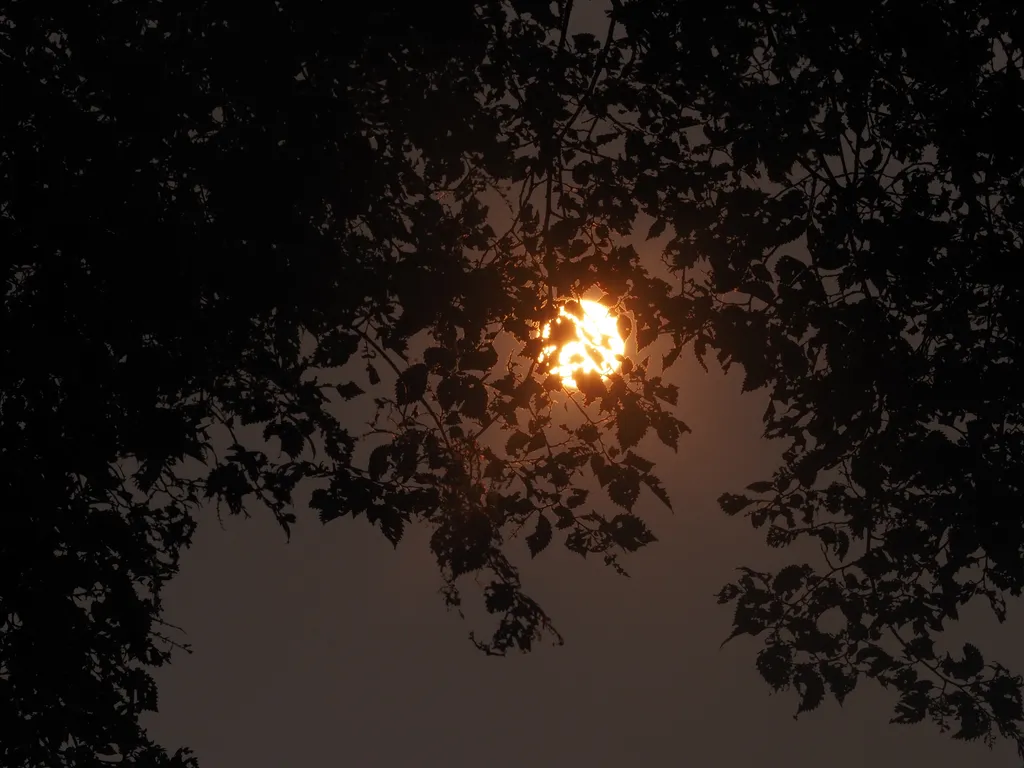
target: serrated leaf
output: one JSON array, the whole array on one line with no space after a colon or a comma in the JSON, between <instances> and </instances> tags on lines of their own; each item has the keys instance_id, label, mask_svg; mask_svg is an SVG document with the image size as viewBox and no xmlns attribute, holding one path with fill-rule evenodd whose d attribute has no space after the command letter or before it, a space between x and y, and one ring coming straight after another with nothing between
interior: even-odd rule
<instances>
[{"instance_id":1,"label":"serrated leaf","mask_svg":"<svg viewBox=\"0 0 1024 768\"><path fill-rule=\"evenodd\" d=\"M449 348L441 347L431 347L424 350L424 363L434 372L440 374L444 374L452 372L455 368L456 358L455 352Z\"/></svg>"},{"instance_id":2,"label":"serrated leaf","mask_svg":"<svg viewBox=\"0 0 1024 768\"><path fill-rule=\"evenodd\" d=\"M642 457L630 450L628 450L623 458L623 463L636 469L642 473L648 473L654 468L655 464L649 460Z\"/></svg>"},{"instance_id":3,"label":"serrated leaf","mask_svg":"<svg viewBox=\"0 0 1024 768\"><path fill-rule=\"evenodd\" d=\"M797 714L808 711L812 711L818 707L824 699L825 689L823 681L811 666L800 666L793 675L793 682L800 696L800 703Z\"/></svg>"},{"instance_id":4,"label":"serrated leaf","mask_svg":"<svg viewBox=\"0 0 1024 768\"><path fill-rule=\"evenodd\" d=\"M631 514L618 514L607 523L607 529L616 545L629 552L636 551L645 545L658 540L639 517Z\"/></svg>"},{"instance_id":5,"label":"serrated leaf","mask_svg":"<svg viewBox=\"0 0 1024 768\"><path fill-rule=\"evenodd\" d=\"M569 499L565 502L568 509L573 509L577 508L585 503L590 492L586 489L578 488L574 488Z\"/></svg>"},{"instance_id":6,"label":"serrated leaf","mask_svg":"<svg viewBox=\"0 0 1024 768\"><path fill-rule=\"evenodd\" d=\"M574 379L580 392L584 395L584 401L587 406L594 400L605 395L607 390L601 375L595 371L574 373Z\"/></svg>"},{"instance_id":7,"label":"serrated leaf","mask_svg":"<svg viewBox=\"0 0 1024 768\"><path fill-rule=\"evenodd\" d=\"M751 504L755 502L755 500L741 495L729 493L722 493L718 499L718 503L721 509L728 515L736 515Z\"/></svg>"},{"instance_id":8,"label":"serrated leaf","mask_svg":"<svg viewBox=\"0 0 1024 768\"><path fill-rule=\"evenodd\" d=\"M563 387L562 377L555 374L549 374L545 379L543 386L544 391L556 391L562 389Z\"/></svg>"},{"instance_id":9,"label":"serrated leaf","mask_svg":"<svg viewBox=\"0 0 1024 768\"><path fill-rule=\"evenodd\" d=\"M670 414L663 412L658 412L653 414L651 420L660 441L665 445L672 448L674 451L678 451L678 440L680 432L676 421Z\"/></svg>"},{"instance_id":10,"label":"serrated leaf","mask_svg":"<svg viewBox=\"0 0 1024 768\"><path fill-rule=\"evenodd\" d=\"M428 379L428 369L425 364L419 363L411 366L403 371L396 382L395 388L396 400L399 405L406 405L420 400L425 393Z\"/></svg>"},{"instance_id":11,"label":"serrated leaf","mask_svg":"<svg viewBox=\"0 0 1024 768\"><path fill-rule=\"evenodd\" d=\"M485 419L487 414L487 393L485 388L479 380L469 378L465 383L462 392L463 401L460 410L463 415L469 418L481 421Z\"/></svg>"},{"instance_id":12,"label":"serrated leaf","mask_svg":"<svg viewBox=\"0 0 1024 768\"><path fill-rule=\"evenodd\" d=\"M539 430L532 434L527 445L527 451L528 453L545 447L546 441L543 430Z\"/></svg>"},{"instance_id":13,"label":"serrated leaf","mask_svg":"<svg viewBox=\"0 0 1024 768\"><path fill-rule=\"evenodd\" d=\"M620 314L616 319L616 324L619 336L623 339L628 339L632 331L632 323L629 317L624 314Z\"/></svg>"},{"instance_id":14,"label":"serrated leaf","mask_svg":"<svg viewBox=\"0 0 1024 768\"><path fill-rule=\"evenodd\" d=\"M654 239L660 236L664 233L667 224L666 220L660 218L655 220L649 230L646 239L649 240Z\"/></svg>"},{"instance_id":15,"label":"serrated leaf","mask_svg":"<svg viewBox=\"0 0 1024 768\"><path fill-rule=\"evenodd\" d=\"M395 508L374 506L367 510L367 518L373 524L378 525L385 537L396 549L404 533L405 521L403 514Z\"/></svg>"},{"instance_id":16,"label":"serrated leaf","mask_svg":"<svg viewBox=\"0 0 1024 768\"><path fill-rule=\"evenodd\" d=\"M639 476L635 473L618 469L612 476L606 487L610 499L616 504L631 511L640 493L640 483Z\"/></svg>"},{"instance_id":17,"label":"serrated leaf","mask_svg":"<svg viewBox=\"0 0 1024 768\"><path fill-rule=\"evenodd\" d=\"M658 328L650 325L645 325L637 329L636 339L637 351L641 350L649 346L658 339L660 332Z\"/></svg>"},{"instance_id":18,"label":"serrated leaf","mask_svg":"<svg viewBox=\"0 0 1024 768\"><path fill-rule=\"evenodd\" d=\"M755 281L749 281L741 284L738 289L741 292L754 297L768 304L772 304L775 299L775 295L770 285L766 283Z\"/></svg>"},{"instance_id":19,"label":"serrated leaf","mask_svg":"<svg viewBox=\"0 0 1024 768\"><path fill-rule=\"evenodd\" d=\"M848 673L844 668L829 662L824 661L819 664L819 671L827 684L830 691L841 706L846 698L855 688L857 683L857 674L855 670Z\"/></svg>"},{"instance_id":20,"label":"serrated leaf","mask_svg":"<svg viewBox=\"0 0 1024 768\"><path fill-rule=\"evenodd\" d=\"M983 671L985 664L984 659L979 649L971 643L965 643L963 647L964 655L964 659L960 664L957 671L963 678L968 679L972 678L978 675Z\"/></svg>"},{"instance_id":21,"label":"serrated leaf","mask_svg":"<svg viewBox=\"0 0 1024 768\"><path fill-rule=\"evenodd\" d=\"M346 382L348 383L336 385L335 389L341 397L347 401L363 393L365 391L353 382Z\"/></svg>"},{"instance_id":22,"label":"serrated leaf","mask_svg":"<svg viewBox=\"0 0 1024 768\"><path fill-rule=\"evenodd\" d=\"M514 455L524 448L530 441L530 435L520 431L516 431L507 439L505 448L507 453Z\"/></svg>"},{"instance_id":23,"label":"serrated leaf","mask_svg":"<svg viewBox=\"0 0 1024 768\"><path fill-rule=\"evenodd\" d=\"M368 462L368 472L371 478L375 481L379 480L386 474L390 467L390 462L391 444L378 445L371 451Z\"/></svg>"},{"instance_id":24,"label":"serrated leaf","mask_svg":"<svg viewBox=\"0 0 1024 768\"><path fill-rule=\"evenodd\" d=\"M635 446L644 437L649 425L647 414L630 398L625 401L623 408L616 417L617 433L620 446L625 449Z\"/></svg>"},{"instance_id":25,"label":"serrated leaf","mask_svg":"<svg viewBox=\"0 0 1024 768\"><path fill-rule=\"evenodd\" d=\"M762 678L776 691L782 690L790 685L792 673L792 651L788 646L781 644L774 644L763 649L757 654L756 667ZM723 601L720 596L719 602L728 602L728 600Z\"/></svg>"},{"instance_id":26,"label":"serrated leaf","mask_svg":"<svg viewBox=\"0 0 1024 768\"><path fill-rule=\"evenodd\" d=\"M915 724L923 721L927 714L928 696L921 694L912 693L901 698L895 708L895 716L889 720L891 724Z\"/></svg>"},{"instance_id":27,"label":"serrated leaf","mask_svg":"<svg viewBox=\"0 0 1024 768\"><path fill-rule=\"evenodd\" d=\"M526 537L527 544L532 557L535 557L548 546L552 538L552 526L550 522L543 513L539 513L537 525L533 533Z\"/></svg>"},{"instance_id":28,"label":"serrated leaf","mask_svg":"<svg viewBox=\"0 0 1024 768\"><path fill-rule=\"evenodd\" d=\"M792 564L784 567L780 570L773 580L772 586L773 590L777 595L784 596L788 595L794 592L803 585L805 577L805 567L800 565Z\"/></svg>"},{"instance_id":29,"label":"serrated leaf","mask_svg":"<svg viewBox=\"0 0 1024 768\"><path fill-rule=\"evenodd\" d=\"M302 433L295 424L288 422L269 422L265 428L263 434L264 441L273 436L278 437L281 443L281 450L293 460L299 456L303 450L304 440Z\"/></svg>"},{"instance_id":30,"label":"serrated leaf","mask_svg":"<svg viewBox=\"0 0 1024 768\"><path fill-rule=\"evenodd\" d=\"M643 481L656 497L670 510L672 510L671 500L665 488L657 478L651 475L644 475Z\"/></svg>"},{"instance_id":31,"label":"serrated leaf","mask_svg":"<svg viewBox=\"0 0 1024 768\"><path fill-rule=\"evenodd\" d=\"M459 380L454 377L443 378L437 387L436 394L438 402L442 409L446 411L451 410L460 399L461 389Z\"/></svg>"},{"instance_id":32,"label":"serrated leaf","mask_svg":"<svg viewBox=\"0 0 1024 768\"><path fill-rule=\"evenodd\" d=\"M462 370L475 370L487 372L491 370L498 361L498 354L492 345L488 345L478 350L473 350L462 355L459 360L459 365Z\"/></svg>"}]
</instances>

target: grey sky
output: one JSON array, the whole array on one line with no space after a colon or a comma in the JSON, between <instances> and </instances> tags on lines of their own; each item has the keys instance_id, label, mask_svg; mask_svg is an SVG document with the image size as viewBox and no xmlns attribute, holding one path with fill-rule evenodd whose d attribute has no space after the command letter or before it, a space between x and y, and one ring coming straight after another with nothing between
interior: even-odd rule
<instances>
[{"instance_id":1,"label":"grey sky","mask_svg":"<svg viewBox=\"0 0 1024 768\"><path fill-rule=\"evenodd\" d=\"M891 699L867 682L840 708L832 702L794 722L795 699L770 695L753 668L755 641L739 639L719 651L729 625L729 609L716 605L713 595L739 565L773 565L790 554L769 551L745 521L728 519L717 509L716 496L768 474L777 460L777 447L760 439L764 395L739 395L740 375L705 374L691 359L679 362L672 378L682 387L681 416L694 429L671 464L669 451L652 451L678 509L673 516L650 502L643 511L662 541L624 561L633 578L624 580L605 567L553 546L524 572L525 585L556 619L568 644L503 659L483 657L465 638L473 626L444 611L437 574L423 532L408 535L396 552L365 520L338 520L323 529L312 513L300 511L300 523L289 545L269 517L227 521L223 532L212 515L206 517L167 597L170 620L187 628L195 652L159 672L161 714L152 719L153 735L169 746L192 745L206 768L273 768L277 766L491 766L671 766L795 768L926 765L936 768L1014 765L1014 751L1006 744L991 753L979 745L956 743L927 726L888 726ZM1017 669L1024 667L1020 616L994 633L995 621L978 611L969 632L1002 661Z\"/></svg>"}]
</instances>

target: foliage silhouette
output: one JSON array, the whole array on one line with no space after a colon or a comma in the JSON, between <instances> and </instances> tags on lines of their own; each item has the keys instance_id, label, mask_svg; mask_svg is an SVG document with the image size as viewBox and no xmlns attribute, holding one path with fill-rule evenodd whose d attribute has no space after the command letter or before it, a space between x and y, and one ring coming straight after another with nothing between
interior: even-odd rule
<instances>
[{"instance_id":1,"label":"foliage silhouette","mask_svg":"<svg viewBox=\"0 0 1024 768\"><path fill-rule=\"evenodd\" d=\"M1024 120L1021 17L998 3L922 3L910 21L903 8L875 2L846 17L785 3L698 11L686 4L630 4L622 17L635 44L645 52L635 76L647 86L642 109L650 130L633 134L636 199L674 231L668 250L679 269L692 269L703 258L712 266L710 281L692 285L684 326L698 349L715 348L723 365L742 364L745 390L769 389L765 435L789 441L784 466L771 478L720 499L725 512L746 515L775 548L807 537L821 544L826 568L792 564L773 574L743 569L738 581L723 588L719 602L735 604L733 635L763 635L758 667L772 688L796 687L801 711L816 708L827 690L841 702L864 675L898 691L895 723L931 720L960 739L1010 737L1023 755L1020 679L967 644L961 654L936 649L936 636L969 600L983 598L1002 622L1007 594L1018 598L1024 585L1024 529L1020 513L1022 453L1019 343L1022 291L1000 261L1021 253L1021 146L1012 139ZM680 114L677 104L691 109L709 142L694 153L672 131ZM644 172L670 159L656 186L642 184ZM845 626L827 631L827 614L837 608Z\"/></svg>"},{"instance_id":2,"label":"foliage silhouette","mask_svg":"<svg viewBox=\"0 0 1024 768\"><path fill-rule=\"evenodd\" d=\"M786 3L613 2L606 37L568 33L573 6L520 1L451 4L443 19L418 6L380 3L342 17L319 1L251 4L241 16L226 3L84 2L71 7L9 0L0 9L0 222L6 284L0 396L5 508L20 511L0 517L0 681L5 765L95 765L116 754L128 765L194 765L185 749L169 757L137 723L158 701L146 667L166 663L176 642L161 618L160 597L206 499L236 515L266 508L288 533L300 482L315 482L311 503L323 522L362 514L397 546L408 523L427 523L449 606L461 606L460 576L489 572L483 597L498 626L479 648L494 654L560 637L543 609L526 594L504 547L521 529L533 557L555 541L622 571L618 558L655 540L636 510L650 499L671 502L639 444L649 434L674 449L685 433L676 388L661 377L685 349L744 369L744 389L770 392L765 434L790 445L777 475L721 497L722 509L767 527L771 547L817 538L826 570L795 562L772 574L745 569L718 597L736 606L733 633L764 637L756 666L772 688L796 688L800 711L816 708L827 691L841 701L864 675L898 691L897 723L931 719L960 738L1007 736L1023 751L1020 679L970 645L954 656L935 644L962 604L982 596L1001 619L1024 582L1024 526L1011 504L1020 499L1019 290L996 257L1019 254L1021 211L1021 19L1001 3L921 3L911 25L892 4L872 0L854 18ZM609 380L585 379L570 393L547 370L535 330L556 317L560 305L597 287L628 323L637 353ZM672 283L652 276L626 238L639 229L663 240ZM339 403L370 413L368 433L338 420ZM845 617L839 632L821 628L828 611ZM672 347L652 363L649 348L662 338ZM592 475L605 498L580 487ZM520 350L502 364L508 339Z\"/></svg>"}]
</instances>

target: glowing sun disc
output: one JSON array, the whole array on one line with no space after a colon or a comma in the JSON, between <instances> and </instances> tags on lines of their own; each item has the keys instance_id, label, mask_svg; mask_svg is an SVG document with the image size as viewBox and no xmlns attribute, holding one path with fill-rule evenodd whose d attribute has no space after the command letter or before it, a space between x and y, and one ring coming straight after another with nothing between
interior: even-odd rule
<instances>
[{"instance_id":1,"label":"glowing sun disc","mask_svg":"<svg viewBox=\"0 0 1024 768\"><path fill-rule=\"evenodd\" d=\"M564 387L575 388L574 374L596 372L603 378L618 370L625 351L625 340L621 338L616 319L605 306L595 301L581 300L578 304L579 317L564 306L560 308L556 324L573 323L575 333L559 334L562 344L551 344L543 349L538 360L543 361L549 357L554 358L550 373L561 377ZM542 328L541 337L547 339L551 337L552 329L549 323Z\"/></svg>"}]
</instances>

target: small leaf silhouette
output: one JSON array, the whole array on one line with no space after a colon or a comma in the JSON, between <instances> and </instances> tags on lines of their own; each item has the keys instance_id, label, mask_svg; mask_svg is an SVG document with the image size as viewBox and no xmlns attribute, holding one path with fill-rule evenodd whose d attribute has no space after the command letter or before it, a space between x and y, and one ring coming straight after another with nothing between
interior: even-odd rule
<instances>
[{"instance_id":1,"label":"small leaf silhouette","mask_svg":"<svg viewBox=\"0 0 1024 768\"><path fill-rule=\"evenodd\" d=\"M741 495L729 493L722 493L718 499L718 504L726 514L731 515L737 514L747 507L755 502L755 500Z\"/></svg>"},{"instance_id":2,"label":"small leaf silhouette","mask_svg":"<svg viewBox=\"0 0 1024 768\"><path fill-rule=\"evenodd\" d=\"M353 382L348 382L336 386L336 390L341 397L346 400L350 400L359 395L364 393L364 390Z\"/></svg>"},{"instance_id":3,"label":"small leaf silhouette","mask_svg":"<svg viewBox=\"0 0 1024 768\"><path fill-rule=\"evenodd\" d=\"M623 449L635 446L642 439L648 428L648 416L633 399L627 399L622 409L617 416L616 423L618 430L618 440Z\"/></svg>"},{"instance_id":4,"label":"small leaf silhouette","mask_svg":"<svg viewBox=\"0 0 1024 768\"><path fill-rule=\"evenodd\" d=\"M545 434L544 434L543 430L539 430L531 435L530 439L527 445L527 451L530 452L543 448L546 444Z\"/></svg>"},{"instance_id":5,"label":"small leaf silhouette","mask_svg":"<svg viewBox=\"0 0 1024 768\"><path fill-rule=\"evenodd\" d=\"M453 350L446 347L431 347L424 350L424 363L435 373L443 375L454 370L456 361L456 356Z\"/></svg>"},{"instance_id":6,"label":"small leaf silhouette","mask_svg":"<svg viewBox=\"0 0 1024 768\"><path fill-rule=\"evenodd\" d=\"M417 401L422 398L426 390L428 375L428 367L424 364L414 364L402 372L396 383L396 400L399 405L404 405Z\"/></svg>"},{"instance_id":7,"label":"small leaf silhouette","mask_svg":"<svg viewBox=\"0 0 1024 768\"><path fill-rule=\"evenodd\" d=\"M640 483L639 476L634 472L629 472L619 468L614 471L606 488L610 499L618 505L631 511L640 493Z\"/></svg>"},{"instance_id":8,"label":"small leaf silhouette","mask_svg":"<svg viewBox=\"0 0 1024 768\"><path fill-rule=\"evenodd\" d=\"M646 237L647 241L656 238L663 234L666 228L666 220L658 218L651 226Z\"/></svg>"},{"instance_id":9,"label":"small leaf silhouette","mask_svg":"<svg viewBox=\"0 0 1024 768\"><path fill-rule=\"evenodd\" d=\"M795 591L803 584L805 576L805 570L803 566L792 564L783 568L775 577L772 586L775 593L783 596L791 594Z\"/></svg>"},{"instance_id":10,"label":"small leaf silhouette","mask_svg":"<svg viewBox=\"0 0 1024 768\"><path fill-rule=\"evenodd\" d=\"M460 412L467 417L477 420L483 420L487 414L487 391L478 379L468 378L463 382L462 393L463 404Z\"/></svg>"},{"instance_id":11,"label":"small leaf silhouette","mask_svg":"<svg viewBox=\"0 0 1024 768\"><path fill-rule=\"evenodd\" d=\"M459 362L460 368L464 370L469 370L490 371L498 361L498 355L493 346L487 345L486 347L466 353L460 357Z\"/></svg>"},{"instance_id":12,"label":"small leaf silhouette","mask_svg":"<svg viewBox=\"0 0 1024 768\"><path fill-rule=\"evenodd\" d=\"M652 475L644 475L643 481L659 500L671 511L672 507L670 496L660 480Z\"/></svg>"},{"instance_id":13,"label":"small leaf silhouette","mask_svg":"<svg viewBox=\"0 0 1024 768\"><path fill-rule=\"evenodd\" d=\"M651 420L660 441L665 445L677 451L680 431L675 419L669 413L659 412L651 415Z\"/></svg>"},{"instance_id":14,"label":"small leaf silhouette","mask_svg":"<svg viewBox=\"0 0 1024 768\"><path fill-rule=\"evenodd\" d=\"M583 393L585 404L589 405L594 400L607 394L607 390L600 374L595 371L590 371L585 373L580 372L574 373L574 379L579 390Z\"/></svg>"},{"instance_id":15,"label":"small leaf silhouette","mask_svg":"<svg viewBox=\"0 0 1024 768\"><path fill-rule=\"evenodd\" d=\"M645 545L657 540L641 519L633 514L621 514L615 516L608 524L607 528L612 538L618 546L627 551L635 551Z\"/></svg>"},{"instance_id":16,"label":"small leaf silhouette","mask_svg":"<svg viewBox=\"0 0 1024 768\"><path fill-rule=\"evenodd\" d=\"M763 679L776 691L786 688L791 683L792 669L792 651L788 646L781 644L774 644L763 649L757 654L756 666Z\"/></svg>"},{"instance_id":17,"label":"small leaf silhouette","mask_svg":"<svg viewBox=\"0 0 1024 768\"><path fill-rule=\"evenodd\" d=\"M537 525L533 533L527 536L526 539L531 556L535 557L548 546L552 538L552 526L549 520L541 512L538 516Z\"/></svg>"},{"instance_id":18,"label":"small leaf silhouette","mask_svg":"<svg viewBox=\"0 0 1024 768\"><path fill-rule=\"evenodd\" d=\"M520 431L516 431L507 439L505 448L507 453L514 455L523 449L530 441L530 435Z\"/></svg>"},{"instance_id":19,"label":"small leaf silhouette","mask_svg":"<svg viewBox=\"0 0 1024 768\"><path fill-rule=\"evenodd\" d=\"M799 713L816 709L823 701L825 689L823 681L811 666L799 666L794 675L794 684L800 697Z\"/></svg>"},{"instance_id":20,"label":"small leaf silhouette","mask_svg":"<svg viewBox=\"0 0 1024 768\"><path fill-rule=\"evenodd\" d=\"M390 467L390 462L391 444L383 444L375 447L370 454L368 464L368 470L370 477L374 480L380 480Z\"/></svg>"},{"instance_id":21,"label":"small leaf silhouette","mask_svg":"<svg viewBox=\"0 0 1024 768\"><path fill-rule=\"evenodd\" d=\"M566 505L569 509L573 509L577 508L585 503L588 497L589 493L588 489L574 488L570 497L566 502Z\"/></svg>"}]
</instances>

